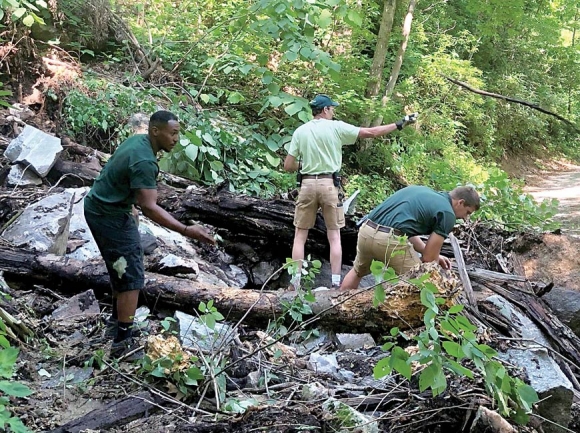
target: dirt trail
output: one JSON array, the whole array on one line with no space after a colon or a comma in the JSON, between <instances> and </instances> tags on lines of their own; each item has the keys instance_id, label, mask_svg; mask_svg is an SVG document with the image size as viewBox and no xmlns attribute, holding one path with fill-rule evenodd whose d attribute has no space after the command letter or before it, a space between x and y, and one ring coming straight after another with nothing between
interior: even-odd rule
<instances>
[{"instance_id":1,"label":"dirt trail","mask_svg":"<svg viewBox=\"0 0 580 433\"><path fill-rule=\"evenodd\" d=\"M538 201L548 198L555 198L559 200L559 212L555 218L562 223L562 234L545 233L540 244L534 245L531 249L520 256L527 277L534 281L553 281L556 287L580 291L580 258L578 254L580 247L580 165L559 163L557 169L526 176L527 185L525 191L532 195Z\"/></svg>"},{"instance_id":2,"label":"dirt trail","mask_svg":"<svg viewBox=\"0 0 580 433\"><path fill-rule=\"evenodd\" d=\"M562 223L562 232L576 237L580 236L580 166L567 163L568 164L561 164L560 170L543 172L539 174L531 175L527 178L528 185L524 190L530 194L539 202L545 199L556 198L559 202L559 213L554 218Z\"/></svg>"}]
</instances>

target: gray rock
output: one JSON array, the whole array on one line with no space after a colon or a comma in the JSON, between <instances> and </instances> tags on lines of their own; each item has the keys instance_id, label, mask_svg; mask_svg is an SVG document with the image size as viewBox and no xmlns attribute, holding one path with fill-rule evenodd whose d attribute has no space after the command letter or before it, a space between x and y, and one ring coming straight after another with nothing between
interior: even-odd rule
<instances>
[{"instance_id":1,"label":"gray rock","mask_svg":"<svg viewBox=\"0 0 580 433\"><path fill-rule=\"evenodd\" d=\"M326 354L326 355L315 352L310 355L307 368L318 373L330 374L334 375L338 372L339 368L338 362L335 354Z\"/></svg>"},{"instance_id":2,"label":"gray rock","mask_svg":"<svg viewBox=\"0 0 580 433\"><path fill-rule=\"evenodd\" d=\"M543 333L528 317L524 315L505 299L497 294L485 299L497 306L500 312L512 325L520 331L522 338L532 342L523 342L524 349L511 348L504 354L499 354L501 358L523 369L528 377L530 385L536 390L541 401L538 405L538 413L547 419L559 425L567 426L571 417L571 408L574 395L573 386L554 360L550 357L547 350L544 346L552 347ZM562 432L560 428L550 423L544 423L542 427L546 433ZM541 343L542 347L534 343Z\"/></svg>"},{"instance_id":3,"label":"gray rock","mask_svg":"<svg viewBox=\"0 0 580 433\"><path fill-rule=\"evenodd\" d=\"M15 186L37 186L42 184L42 179L36 175L33 170L27 169L19 164L14 164L11 168L7 177L7 181L8 185Z\"/></svg>"},{"instance_id":4,"label":"gray rock","mask_svg":"<svg viewBox=\"0 0 580 433\"><path fill-rule=\"evenodd\" d=\"M69 228L71 217L72 194L66 192L50 195L27 207L16 221L12 224L2 233L2 237L20 247L24 247L41 252L47 252L59 255L65 255L69 233Z\"/></svg>"},{"instance_id":5,"label":"gray rock","mask_svg":"<svg viewBox=\"0 0 580 433\"><path fill-rule=\"evenodd\" d=\"M376 346L376 343L373 338L370 334L366 333L367 334L336 334L337 341L343 350L353 350L367 348Z\"/></svg>"},{"instance_id":6,"label":"gray rock","mask_svg":"<svg viewBox=\"0 0 580 433\"><path fill-rule=\"evenodd\" d=\"M580 336L580 292L573 290L563 288L555 287L548 293L541 298L546 301L553 311L555 315L573 331L576 335Z\"/></svg>"},{"instance_id":7,"label":"gray rock","mask_svg":"<svg viewBox=\"0 0 580 433\"><path fill-rule=\"evenodd\" d=\"M72 325L79 321L100 315L100 310L99 305L92 290L88 290L88 291L78 294L69 299L66 304L62 305L52 312L51 318L63 326Z\"/></svg>"},{"instance_id":8,"label":"gray rock","mask_svg":"<svg viewBox=\"0 0 580 433\"><path fill-rule=\"evenodd\" d=\"M225 349L232 344L237 333L232 330L231 326L224 324L216 323L214 329L211 329L197 318L177 310L173 316L177 321L179 329L179 335L183 346L192 349L200 349L204 351L212 352L221 348L221 350Z\"/></svg>"},{"instance_id":9,"label":"gray rock","mask_svg":"<svg viewBox=\"0 0 580 433\"><path fill-rule=\"evenodd\" d=\"M260 262L252 268L252 274L255 285L262 286L274 273L278 269L272 263L268 262Z\"/></svg>"},{"instance_id":10,"label":"gray rock","mask_svg":"<svg viewBox=\"0 0 580 433\"><path fill-rule=\"evenodd\" d=\"M173 254L169 254L162 258L159 264L159 268L157 271L162 274L169 275L175 275L178 273L189 274L193 274L197 275L199 272L199 266L194 260L176 256Z\"/></svg>"},{"instance_id":11,"label":"gray rock","mask_svg":"<svg viewBox=\"0 0 580 433\"><path fill-rule=\"evenodd\" d=\"M75 196L70 220L69 233L69 240L81 240L85 241L83 245L65 255L68 257L79 260L88 260L100 256L100 253L84 217L84 198L90 189L89 187L83 187L81 188L74 188L66 189L65 192Z\"/></svg>"},{"instance_id":12,"label":"gray rock","mask_svg":"<svg viewBox=\"0 0 580 433\"><path fill-rule=\"evenodd\" d=\"M311 401L325 399L334 395L334 391L324 386L318 382L311 382L303 385L301 394L303 400L307 401Z\"/></svg>"},{"instance_id":13,"label":"gray rock","mask_svg":"<svg viewBox=\"0 0 580 433\"><path fill-rule=\"evenodd\" d=\"M43 384L43 388L52 388L61 387L65 384L76 384L81 383L87 380L91 377L94 370L92 367L82 367L73 366L67 368L63 371L59 371L54 377L47 381Z\"/></svg>"},{"instance_id":14,"label":"gray rock","mask_svg":"<svg viewBox=\"0 0 580 433\"><path fill-rule=\"evenodd\" d=\"M149 116L143 113L135 113L130 117L127 124L131 127L134 134L147 134L148 130L149 122Z\"/></svg>"},{"instance_id":15,"label":"gray rock","mask_svg":"<svg viewBox=\"0 0 580 433\"><path fill-rule=\"evenodd\" d=\"M317 335L312 335L307 339L300 343L293 343L292 346L296 348L296 352L297 356L303 356L317 349L321 346L327 343L332 343L335 338L334 332L330 331L323 330L319 330ZM297 340L301 337L301 333L296 333L291 336L290 340L299 341Z\"/></svg>"},{"instance_id":16,"label":"gray rock","mask_svg":"<svg viewBox=\"0 0 580 433\"><path fill-rule=\"evenodd\" d=\"M53 166L63 149L61 145L61 140L40 130L29 125L27 125L19 136L11 142L5 152L5 156L14 163L20 163L21 165L28 166L40 177L45 177Z\"/></svg>"}]
</instances>

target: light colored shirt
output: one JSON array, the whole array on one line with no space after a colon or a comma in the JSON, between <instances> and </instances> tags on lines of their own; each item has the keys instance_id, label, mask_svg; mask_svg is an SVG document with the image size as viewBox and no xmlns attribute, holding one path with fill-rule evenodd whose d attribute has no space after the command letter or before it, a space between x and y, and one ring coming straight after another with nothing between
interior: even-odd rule
<instances>
[{"instance_id":1,"label":"light colored shirt","mask_svg":"<svg viewBox=\"0 0 580 433\"><path fill-rule=\"evenodd\" d=\"M309 175L332 173L339 171L342 164L342 146L347 145L354 144L358 136L360 128L342 121L323 119L314 119L297 128L294 133L287 149L288 153L300 161L302 167L299 171L303 174L311 174Z\"/></svg>"}]
</instances>

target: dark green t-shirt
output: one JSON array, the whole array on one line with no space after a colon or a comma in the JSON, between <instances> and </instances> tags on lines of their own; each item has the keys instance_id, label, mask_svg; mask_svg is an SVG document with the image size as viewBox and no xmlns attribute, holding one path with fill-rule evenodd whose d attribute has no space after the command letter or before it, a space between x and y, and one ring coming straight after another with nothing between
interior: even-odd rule
<instances>
[{"instance_id":1,"label":"dark green t-shirt","mask_svg":"<svg viewBox=\"0 0 580 433\"><path fill-rule=\"evenodd\" d=\"M135 192L139 189L154 189L158 187L156 181L159 170L156 157L151 146L148 135L138 134L127 139L119 146L96 179L92 188L87 196L86 205L93 211L106 215L116 215L122 213L131 212L131 206L136 203Z\"/></svg>"},{"instance_id":2,"label":"dark green t-shirt","mask_svg":"<svg viewBox=\"0 0 580 433\"><path fill-rule=\"evenodd\" d=\"M409 237L436 233L446 238L455 225L456 219L448 192L437 192L425 186L409 186L396 192L379 205L369 214L368 218L375 223L400 230Z\"/></svg>"}]
</instances>

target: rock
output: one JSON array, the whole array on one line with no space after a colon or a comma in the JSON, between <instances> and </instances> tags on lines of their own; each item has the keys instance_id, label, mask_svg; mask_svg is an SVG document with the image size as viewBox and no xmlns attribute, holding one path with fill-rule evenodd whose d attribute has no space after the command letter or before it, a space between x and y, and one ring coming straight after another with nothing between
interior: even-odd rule
<instances>
[{"instance_id":1,"label":"rock","mask_svg":"<svg viewBox=\"0 0 580 433\"><path fill-rule=\"evenodd\" d=\"M317 373L330 374L334 375L338 372L339 368L338 362L335 354L330 354L324 355L317 352L315 352L310 355L307 368Z\"/></svg>"},{"instance_id":2,"label":"rock","mask_svg":"<svg viewBox=\"0 0 580 433\"><path fill-rule=\"evenodd\" d=\"M7 177L7 184L13 186L19 186L23 187L28 186L37 186L42 184L42 179L35 174L31 169L27 169L19 164L16 164L11 167Z\"/></svg>"},{"instance_id":3,"label":"rock","mask_svg":"<svg viewBox=\"0 0 580 433\"><path fill-rule=\"evenodd\" d=\"M82 367L73 366L67 367L64 371L60 371L53 377L47 381L43 384L43 388L52 388L61 387L65 384L77 384L85 381L89 379L92 375L94 369L91 367Z\"/></svg>"},{"instance_id":4,"label":"rock","mask_svg":"<svg viewBox=\"0 0 580 433\"><path fill-rule=\"evenodd\" d=\"M353 408L332 397L331 397L322 404L322 408L328 418L328 422L334 430L333 431L343 432L350 431L348 432L369 433L379 433L378 422L371 417L363 414L357 411Z\"/></svg>"},{"instance_id":5,"label":"rock","mask_svg":"<svg viewBox=\"0 0 580 433\"><path fill-rule=\"evenodd\" d=\"M296 348L297 356L303 356L317 349L323 345L334 341L335 336L334 332L325 330L319 330L317 333L312 335L301 343L296 343L292 345ZM297 333L295 341L299 338L301 333Z\"/></svg>"},{"instance_id":6,"label":"rock","mask_svg":"<svg viewBox=\"0 0 580 433\"><path fill-rule=\"evenodd\" d=\"M182 343L183 347L194 349L199 349L212 352L225 349L228 345L232 344L237 333L233 332L231 326L219 323L215 323L214 329L211 329L197 318L177 310L173 316L177 321L179 329L179 336Z\"/></svg>"},{"instance_id":7,"label":"rock","mask_svg":"<svg viewBox=\"0 0 580 433\"><path fill-rule=\"evenodd\" d=\"M327 388L318 382L312 382L303 385L301 394L303 400L307 401L311 401L325 399L334 395L334 391Z\"/></svg>"},{"instance_id":8,"label":"rock","mask_svg":"<svg viewBox=\"0 0 580 433\"><path fill-rule=\"evenodd\" d=\"M366 333L367 334L336 334L336 338L343 351L344 350L352 350L368 348L376 346L376 344L373 338L370 334Z\"/></svg>"},{"instance_id":9,"label":"rock","mask_svg":"<svg viewBox=\"0 0 580 433\"><path fill-rule=\"evenodd\" d=\"M2 233L2 237L18 246L42 252L52 253L56 255L64 255L66 252L72 208L72 195L66 192L50 195L27 207L16 221L12 224Z\"/></svg>"},{"instance_id":10,"label":"rock","mask_svg":"<svg viewBox=\"0 0 580 433\"><path fill-rule=\"evenodd\" d=\"M252 268L252 273L253 281L256 286L261 286L272 277L277 268L272 263L268 262L260 262Z\"/></svg>"},{"instance_id":11,"label":"rock","mask_svg":"<svg viewBox=\"0 0 580 433\"><path fill-rule=\"evenodd\" d=\"M59 307L51 313L51 318L63 326L72 325L79 321L83 321L89 318L100 315L100 310L99 305L92 290L87 291L76 295L69 299L67 303Z\"/></svg>"},{"instance_id":12,"label":"rock","mask_svg":"<svg viewBox=\"0 0 580 433\"><path fill-rule=\"evenodd\" d=\"M176 256L177 255L172 254L168 254L159 261L159 263L151 270L165 275L188 274L192 274L196 275L199 274L199 266L194 260Z\"/></svg>"},{"instance_id":13,"label":"rock","mask_svg":"<svg viewBox=\"0 0 580 433\"><path fill-rule=\"evenodd\" d=\"M538 394L540 401L538 405L538 414L559 425L567 426L571 418L571 408L574 395L573 386L554 360L549 355L547 349L534 343L535 342L547 347L552 347L541 330L526 316L521 313L504 298L498 295L493 295L485 300L497 306L501 314L520 332L523 339L532 341L520 343L527 348L521 349L511 348L504 354L499 354L501 358L523 369L526 374L530 384ZM560 428L551 423L543 423L542 427L546 433L562 432Z\"/></svg>"},{"instance_id":14,"label":"rock","mask_svg":"<svg viewBox=\"0 0 580 433\"><path fill-rule=\"evenodd\" d=\"M551 291L542 297L543 300L547 302L557 317L573 331L576 335L580 336L580 292L573 290L558 287L554 287Z\"/></svg>"},{"instance_id":15,"label":"rock","mask_svg":"<svg viewBox=\"0 0 580 433\"><path fill-rule=\"evenodd\" d=\"M65 192L75 196L70 220L69 233L69 241L84 241L82 245L66 254L67 257L73 258L79 260L88 260L96 257L100 257L100 253L86 222L84 215L84 198L90 189L89 187L83 187L81 188L74 188L66 189Z\"/></svg>"},{"instance_id":16,"label":"rock","mask_svg":"<svg viewBox=\"0 0 580 433\"><path fill-rule=\"evenodd\" d=\"M147 134L148 130L149 122L149 116L143 113L135 113L130 117L128 121L128 125L132 128L133 134Z\"/></svg>"},{"instance_id":17,"label":"rock","mask_svg":"<svg viewBox=\"0 0 580 433\"><path fill-rule=\"evenodd\" d=\"M63 149L61 145L61 140L40 130L29 125L27 125L19 136L10 143L5 152L5 156L13 163L19 163L25 167L29 165L32 170L40 177L45 177L53 166Z\"/></svg>"}]
</instances>

